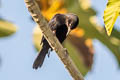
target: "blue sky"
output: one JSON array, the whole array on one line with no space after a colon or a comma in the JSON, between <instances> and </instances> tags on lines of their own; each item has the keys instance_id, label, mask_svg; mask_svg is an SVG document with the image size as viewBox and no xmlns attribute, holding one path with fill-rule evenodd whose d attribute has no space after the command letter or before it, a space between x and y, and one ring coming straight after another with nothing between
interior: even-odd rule
<instances>
[{"instance_id":1,"label":"blue sky","mask_svg":"<svg viewBox=\"0 0 120 80\"><path fill-rule=\"evenodd\" d=\"M37 53L33 45L32 40L32 32L35 25L35 24L31 22L30 18L30 14L29 14L27 9L26 8L23 0L2 0L2 6L0 10L0 14L5 19L12 22L18 26L18 30L17 33L10 37L2 38L0 38L0 55L2 59L2 65L0 69L1 80L72 80L72 78L65 68L64 67L64 66L57 56L54 52L50 55L50 58L46 57L43 67L41 69L35 70L32 69L32 65ZM120 71L118 68L117 62L111 52L102 44L97 40L94 40L94 45L95 51L94 62L92 70L86 75L85 80L120 80ZM99 13L97 15L99 23L103 24L103 20L102 18L104 9L106 5L107 0L92 0L92 5L94 9Z\"/></svg>"}]
</instances>

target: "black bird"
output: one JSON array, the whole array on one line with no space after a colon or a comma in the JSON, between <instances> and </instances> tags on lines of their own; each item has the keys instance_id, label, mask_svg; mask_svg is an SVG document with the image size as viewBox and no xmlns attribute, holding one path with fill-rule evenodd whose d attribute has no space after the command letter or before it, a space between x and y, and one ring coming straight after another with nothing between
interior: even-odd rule
<instances>
[{"instance_id":1,"label":"black bird","mask_svg":"<svg viewBox=\"0 0 120 80\"><path fill-rule=\"evenodd\" d=\"M67 14L57 14L50 20L48 24L51 29L56 36L60 42L61 43L65 40L70 31L77 27L78 23L79 23L79 19L75 14L69 13ZM49 44L45 38L44 37L43 35L42 39L41 44L42 42L42 48L40 52L34 62L33 67L33 68L37 69L37 68L42 66L44 59L50 48L51 48Z\"/></svg>"}]
</instances>

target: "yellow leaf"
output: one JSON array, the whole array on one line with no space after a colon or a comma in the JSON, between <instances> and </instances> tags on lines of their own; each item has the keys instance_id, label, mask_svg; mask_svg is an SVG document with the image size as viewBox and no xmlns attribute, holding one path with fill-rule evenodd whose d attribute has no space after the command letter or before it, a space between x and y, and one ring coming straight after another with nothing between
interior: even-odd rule
<instances>
[{"instance_id":1,"label":"yellow leaf","mask_svg":"<svg viewBox=\"0 0 120 80\"><path fill-rule=\"evenodd\" d=\"M120 4L120 0L108 0L107 6L104 12L104 18L103 16L104 20L105 26L108 36L110 36L114 25L117 18L118 18L120 11L120 6L119 8Z\"/></svg>"},{"instance_id":2,"label":"yellow leaf","mask_svg":"<svg viewBox=\"0 0 120 80\"><path fill-rule=\"evenodd\" d=\"M48 21L57 13L65 13L68 11L64 8L63 3L64 5L64 0L39 0L41 1L37 0L37 2L42 12L42 14ZM49 15L48 16L48 14L49 14Z\"/></svg>"},{"instance_id":3,"label":"yellow leaf","mask_svg":"<svg viewBox=\"0 0 120 80\"><path fill-rule=\"evenodd\" d=\"M81 28L77 28L75 29L72 31L71 31L70 35L73 35L77 37L83 37L85 33L83 29Z\"/></svg>"}]
</instances>

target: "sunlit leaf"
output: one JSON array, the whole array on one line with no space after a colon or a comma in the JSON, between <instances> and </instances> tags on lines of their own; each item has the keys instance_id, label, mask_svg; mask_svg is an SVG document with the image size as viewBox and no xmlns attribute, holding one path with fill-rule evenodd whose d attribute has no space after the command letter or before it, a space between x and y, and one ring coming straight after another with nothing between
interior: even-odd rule
<instances>
[{"instance_id":1,"label":"sunlit leaf","mask_svg":"<svg viewBox=\"0 0 120 80\"><path fill-rule=\"evenodd\" d=\"M81 7L85 10L89 9L91 6L91 0L79 0L80 4Z\"/></svg>"},{"instance_id":2,"label":"sunlit leaf","mask_svg":"<svg viewBox=\"0 0 120 80\"><path fill-rule=\"evenodd\" d=\"M117 18L118 18L120 11L120 0L108 0L107 6L104 12L104 21L106 30L108 35L110 36L114 25Z\"/></svg>"},{"instance_id":3,"label":"sunlit leaf","mask_svg":"<svg viewBox=\"0 0 120 80\"><path fill-rule=\"evenodd\" d=\"M11 35L16 32L16 26L12 23L2 20L0 20L0 37L3 37Z\"/></svg>"},{"instance_id":4,"label":"sunlit leaf","mask_svg":"<svg viewBox=\"0 0 120 80\"><path fill-rule=\"evenodd\" d=\"M42 33L39 27L37 26L36 26L33 31L33 41L35 48L39 51L41 48L40 44L42 37Z\"/></svg>"},{"instance_id":5,"label":"sunlit leaf","mask_svg":"<svg viewBox=\"0 0 120 80\"><path fill-rule=\"evenodd\" d=\"M42 15L48 20L50 20L55 14L60 13L66 13L67 11L64 7L63 5L64 1L65 0L40 0L38 1L37 1L40 8L42 12ZM49 16L48 14L49 12Z\"/></svg>"}]
</instances>

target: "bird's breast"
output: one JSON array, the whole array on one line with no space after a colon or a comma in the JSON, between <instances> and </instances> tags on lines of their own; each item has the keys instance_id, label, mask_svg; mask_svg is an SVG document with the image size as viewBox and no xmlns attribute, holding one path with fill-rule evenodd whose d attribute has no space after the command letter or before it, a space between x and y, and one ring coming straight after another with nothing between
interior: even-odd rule
<instances>
[{"instance_id":1,"label":"bird's breast","mask_svg":"<svg viewBox=\"0 0 120 80\"><path fill-rule=\"evenodd\" d=\"M62 26L58 28L57 28L56 32L56 36L61 43L66 39L66 35L68 30L67 26Z\"/></svg>"}]
</instances>

